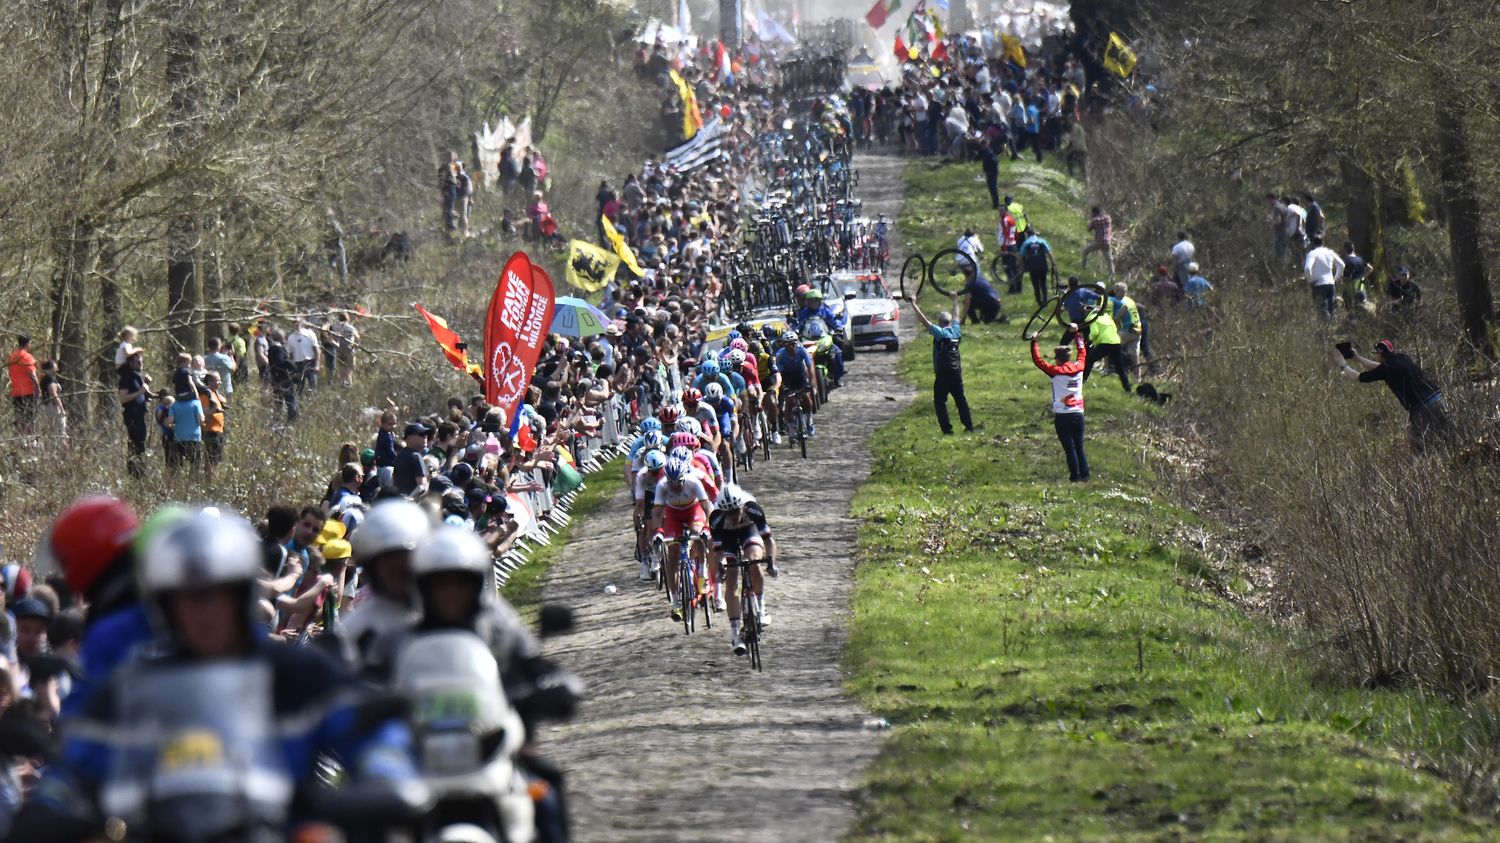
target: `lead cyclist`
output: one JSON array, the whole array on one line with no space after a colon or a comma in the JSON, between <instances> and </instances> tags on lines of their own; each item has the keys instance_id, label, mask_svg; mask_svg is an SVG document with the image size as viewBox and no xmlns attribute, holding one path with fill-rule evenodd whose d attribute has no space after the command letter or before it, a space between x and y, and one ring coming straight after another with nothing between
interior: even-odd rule
<instances>
[{"instance_id":1,"label":"lead cyclist","mask_svg":"<svg viewBox=\"0 0 1500 843\"><path fill-rule=\"evenodd\" d=\"M764 511L753 495L736 484L727 484L719 493L714 509L709 518L713 555L711 564L722 571L719 579L723 583L727 613L730 621L730 641L732 653L743 656L747 649L741 638L742 608L739 592L741 577L738 571L724 568L726 561L739 562L739 554L743 553L745 561L769 560L765 571L775 578L778 572L774 564L776 545ZM769 624L764 602L764 577L759 564L749 567L751 595L762 626Z\"/></svg>"}]
</instances>

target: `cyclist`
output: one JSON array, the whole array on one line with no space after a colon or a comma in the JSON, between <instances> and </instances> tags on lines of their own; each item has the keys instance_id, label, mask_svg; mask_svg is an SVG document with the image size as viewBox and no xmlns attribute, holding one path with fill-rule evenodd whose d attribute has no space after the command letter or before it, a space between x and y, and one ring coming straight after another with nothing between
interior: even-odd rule
<instances>
[{"instance_id":1,"label":"cyclist","mask_svg":"<svg viewBox=\"0 0 1500 843\"><path fill-rule=\"evenodd\" d=\"M634 483L634 472L639 469L641 456L644 452L653 448L665 448L665 437L662 433L662 422L654 417L643 420L641 427L643 432L633 441L628 450L625 468L625 480L628 487Z\"/></svg>"},{"instance_id":2,"label":"cyclist","mask_svg":"<svg viewBox=\"0 0 1500 843\"><path fill-rule=\"evenodd\" d=\"M670 559L668 552L684 539L691 542L689 549L695 567L697 594L706 595L708 591L701 533L707 525L707 513L711 500L707 490L690 463L679 459L669 459L655 490L655 501L662 509L662 515L653 539L663 559ZM679 623L683 620L678 596L680 584L677 565L668 564L668 592L673 604L671 618Z\"/></svg>"},{"instance_id":3,"label":"cyclist","mask_svg":"<svg viewBox=\"0 0 1500 843\"><path fill-rule=\"evenodd\" d=\"M720 433L716 440L716 448L722 464L732 466L736 446L741 443L736 399L727 395L719 384L711 383L705 391L704 404L717 414L717 427Z\"/></svg>"},{"instance_id":4,"label":"cyclist","mask_svg":"<svg viewBox=\"0 0 1500 843\"><path fill-rule=\"evenodd\" d=\"M668 439L661 431L651 431L645 447L634 456L627 459L626 472L628 480L627 487L634 496L640 481L640 472L647 466L650 454L654 451L664 452L668 445ZM648 521L637 518L635 522L637 553L638 557L643 559L648 556L649 542ZM646 508L649 517L649 504Z\"/></svg>"},{"instance_id":5,"label":"cyclist","mask_svg":"<svg viewBox=\"0 0 1500 843\"><path fill-rule=\"evenodd\" d=\"M770 560L766 572L774 577L778 574L774 562L776 546L763 509L751 494L736 484L729 484L721 491L710 519L710 524L715 567L721 566L728 560L739 562L739 554L743 552L745 561ZM732 652L742 656L747 650L741 640L741 604L738 593L741 577L731 571L720 576L725 585ZM750 568L751 585L756 611L763 625L770 624L764 606L764 580L759 564Z\"/></svg>"},{"instance_id":6,"label":"cyclist","mask_svg":"<svg viewBox=\"0 0 1500 843\"><path fill-rule=\"evenodd\" d=\"M636 474L632 491L634 503L634 520L637 526L637 540L640 547L641 569L639 579L652 580L658 569L658 559L649 552L649 537L656 531L655 491L667 461L665 450L653 449L645 453L643 464Z\"/></svg>"},{"instance_id":7,"label":"cyclist","mask_svg":"<svg viewBox=\"0 0 1500 843\"><path fill-rule=\"evenodd\" d=\"M673 436L670 443L669 457L678 456L690 462L699 472L712 501L716 496L717 490L725 484L725 477L720 463L712 447L712 441L705 431L690 420L683 420L685 423L681 431Z\"/></svg>"},{"instance_id":8,"label":"cyclist","mask_svg":"<svg viewBox=\"0 0 1500 843\"><path fill-rule=\"evenodd\" d=\"M732 347L726 356L731 370L739 373L746 383L746 389L738 407L744 416L744 422L741 426L742 438L745 448L754 448L760 435L757 410L763 405L764 396L757 364L750 359L748 352L749 345L745 343L745 348Z\"/></svg>"},{"instance_id":9,"label":"cyclist","mask_svg":"<svg viewBox=\"0 0 1500 843\"><path fill-rule=\"evenodd\" d=\"M773 353L773 344L777 338L774 333L774 329L767 328L774 335L766 338L763 344L759 342L750 344L762 390L762 406L765 410L770 428L773 444L781 444L779 403L782 381L780 372Z\"/></svg>"},{"instance_id":10,"label":"cyclist","mask_svg":"<svg viewBox=\"0 0 1500 843\"><path fill-rule=\"evenodd\" d=\"M812 410L811 393L815 378L812 358L801 344L798 334L789 329L781 335L774 360L781 377L783 402L789 399L799 401L808 420L808 435L813 436L815 432L811 417ZM786 418L783 411L781 417Z\"/></svg>"},{"instance_id":11,"label":"cyclist","mask_svg":"<svg viewBox=\"0 0 1500 843\"><path fill-rule=\"evenodd\" d=\"M703 401L703 393L699 388L689 387L683 391L682 397L685 414L684 418L696 420L700 426L714 438L716 448L720 437L719 424L719 419L716 409ZM722 385L716 381L709 384L711 386L719 386L722 390ZM679 428L674 427L674 432Z\"/></svg>"},{"instance_id":12,"label":"cyclist","mask_svg":"<svg viewBox=\"0 0 1500 843\"><path fill-rule=\"evenodd\" d=\"M151 537L139 567L139 583L159 644L119 668L65 728L62 751L35 789L10 833L15 840L92 840L118 837L104 832L106 818L124 821L139 839L200 839L255 838L272 829L283 833L295 822L294 803L319 788L316 759L324 753L341 759L345 774L372 798L415 817L427 797L412 761L410 733L394 712L361 705L361 687L340 663L317 648L274 646L255 620L262 555L259 538L245 520L202 509L164 526Z\"/></svg>"},{"instance_id":13,"label":"cyclist","mask_svg":"<svg viewBox=\"0 0 1500 843\"><path fill-rule=\"evenodd\" d=\"M727 374L723 372L719 361L716 357L708 356L699 365L698 369L699 373L690 386L702 392L710 383L719 383L728 394L736 395L745 388L743 378L737 374L731 373Z\"/></svg>"}]
</instances>

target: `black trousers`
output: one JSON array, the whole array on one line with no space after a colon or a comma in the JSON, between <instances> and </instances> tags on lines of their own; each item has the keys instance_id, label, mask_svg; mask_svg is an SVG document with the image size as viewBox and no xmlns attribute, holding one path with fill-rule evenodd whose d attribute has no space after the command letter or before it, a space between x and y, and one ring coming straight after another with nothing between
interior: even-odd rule
<instances>
[{"instance_id":1,"label":"black trousers","mask_svg":"<svg viewBox=\"0 0 1500 843\"><path fill-rule=\"evenodd\" d=\"M1048 289L1049 273L1049 267L1028 269L1031 279L1035 297L1038 305L1045 303L1050 297Z\"/></svg>"},{"instance_id":2,"label":"black trousers","mask_svg":"<svg viewBox=\"0 0 1500 843\"><path fill-rule=\"evenodd\" d=\"M1054 416L1055 431L1063 448L1069 471L1070 481L1078 482L1087 480L1091 477L1084 449L1084 436L1085 430L1084 415L1080 413L1061 413Z\"/></svg>"},{"instance_id":3,"label":"black trousers","mask_svg":"<svg viewBox=\"0 0 1500 843\"><path fill-rule=\"evenodd\" d=\"M125 412L123 418L128 437L127 468L132 477L140 478L145 474L144 459L148 432L146 418L144 411L137 413Z\"/></svg>"},{"instance_id":4,"label":"black trousers","mask_svg":"<svg viewBox=\"0 0 1500 843\"><path fill-rule=\"evenodd\" d=\"M1087 381L1097 361L1101 358L1107 358L1118 374L1123 387L1127 393L1131 387L1120 344L1095 344L1088 349L1083 378Z\"/></svg>"},{"instance_id":5,"label":"black trousers","mask_svg":"<svg viewBox=\"0 0 1500 843\"><path fill-rule=\"evenodd\" d=\"M987 188L992 200L992 209L1000 209L1000 197L998 191L998 169L985 168L984 174Z\"/></svg>"},{"instance_id":6,"label":"black trousers","mask_svg":"<svg viewBox=\"0 0 1500 843\"><path fill-rule=\"evenodd\" d=\"M953 431L947 407L947 399L951 395L958 412L960 420L966 430L971 430L973 425L970 409L965 395L961 371L935 371L933 392L934 408L940 427L945 434Z\"/></svg>"},{"instance_id":7,"label":"black trousers","mask_svg":"<svg viewBox=\"0 0 1500 843\"><path fill-rule=\"evenodd\" d=\"M1003 311L1001 303L996 301L982 301L974 298L966 313L969 320L986 324L991 323L1002 317Z\"/></svg>"}]
</instances>

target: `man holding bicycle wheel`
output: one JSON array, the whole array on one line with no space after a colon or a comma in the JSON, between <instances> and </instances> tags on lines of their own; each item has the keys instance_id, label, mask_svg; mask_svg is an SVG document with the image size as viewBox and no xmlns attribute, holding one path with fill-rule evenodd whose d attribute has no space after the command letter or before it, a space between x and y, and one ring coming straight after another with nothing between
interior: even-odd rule
<instances>
[{"instance_id":1,"label":"man holding bicycle wheel","mask_svg":"<svg viewBox=\"0 0 1500 843\"><path fill-rule=\"evenodd\" d=\"M958 294L954 293L952 297L952 312L939 312L937 326L928 320L914 299L910 304L918 319L928 330L934 341L933 363L934 367L934 383L933 392L935 413L944 435L953 435L953 430L947 408L947 398L951 394L966 432L973 432L974 428L963 385L959 347L963 334L955 319L959 309Z\"/></svg>"},{"instance_id":2,"label":"man holding bicycle wheel","mask_svg":"<svg viewBox=\"0 0 1500 843\"><path fill-rule=\"evenodd\" d=\"M728 484L721 491L709 520L714 554L713 565L721 566L728 562L756 563L768 559L767 572L774 578L778 573L774 563L776 547L764 510L751 494L736 484ZM731 648L735 655L744 655L747 650L741 639L742 606L739 591L741 578L735 572L727 572L719 578L724 585L730 628ZM758 563L749 566L752 606L762 626L770 624L764 605L764 579Z\"/></svg>"},{"instance_id":3,"label":"man holding bicycle wheel","mask_svg":"<svg viewBox=\"0 0 1500 843\"><path fill-rule=\"evenodd\" d=\"M1034 332L1029 338L1033 363L1052 379L1052 407L1056 433L1065 453L1071 482L1085 482L1089 480L1089 469L1084 449L1084 423L1083 374L1088 355L1085 347L1083 333L1075 321L1067 326L1073 337L1073 346L1061 345L1054 349L1054 363L1048 363L1041 356ZM1076 347L1077 359L1072 357Z\"/></svg>"}]
</instances>

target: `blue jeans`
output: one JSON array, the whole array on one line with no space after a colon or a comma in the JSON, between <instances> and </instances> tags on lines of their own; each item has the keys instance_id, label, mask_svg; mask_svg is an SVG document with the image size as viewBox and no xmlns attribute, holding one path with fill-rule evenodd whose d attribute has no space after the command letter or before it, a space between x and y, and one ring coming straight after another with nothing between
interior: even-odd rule
<instances>
[{"instance_id":1,"label":"blue jeans","mask_svg":"<svg viewBox=\"0 0 1500 843\"><path fill-rule=\"evenodd\" d=\"M1336 296L1337 284L1325 284L1312 287L1312 293L1315 301L1322 315L1325 320L1333 320L1336 310Z\"/></svg>"},{"instance_id":2,"label":"blue jeans","mask_svg":"<svg viewBox=\"0 0 1500 843\"><path fill-rule=\"evenodd\" d=\"M1085 429L1084 414L1080 413L1061 413L1056 415L1054 420L1056 433L1062 445L1067 462L1071 481L1076 482L1087 481L1089 477L1089 469L1084 448L1084 437Z\"/></svg>"}]
</instances>

